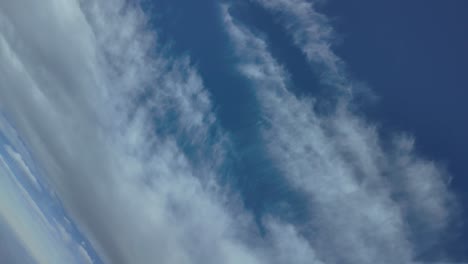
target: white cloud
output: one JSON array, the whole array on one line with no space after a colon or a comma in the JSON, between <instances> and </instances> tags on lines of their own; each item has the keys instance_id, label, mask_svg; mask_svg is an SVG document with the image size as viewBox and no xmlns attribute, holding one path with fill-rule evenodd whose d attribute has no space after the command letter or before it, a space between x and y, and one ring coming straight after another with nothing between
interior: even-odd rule
<instances>
[{"instance_id":1,"label":"white cloud","mask_svg":"<svg viewBox=\"0 0 468 264\"><path fill-rule=\"evenodd\" d=\"M258 258L250 247L244 244L242 237L246 237L241 222L229 212L225 195L221 193L215 178L224 155L224 136L218 133L208 94L204 90L202 80L186 58L174 59L164 56L155 41L156 35L148 29L145 16L135 5L119 0L105 2L48 0L40 3L30 0L1 2L0 8L0 77L6 84L0 88L0 104L15 125L16 131L53 186L67 210L87 236L102 258L110 263L148 263L156 259L161 263L237 263L239 258L255 264ZM28 13L24 6L40 11ZM192 147L196 151L185 153L186 147Z\"/></svg>"},{"instance_id":2,"label":"white cloud","mask_svg":"<svg viewBox=\"0 0 468 264\"><path fill-rule=\"evenodd\" d=\"M309 210L313 213L301 228L308 230L306 238L310 246L303 245L303 252L310 252L310 259L317 259L327 263L410 263L428 240L435 240L434 236L449 224L452 197L445 184L445 172L434 164L415 155L410 144L406 144L407 148L402 148L397 144L389 149L382 147L377 129L351 110L347 99L339 102L331 113L320 114L315 109L316 98L295 96L288 88L291 84L286 71L269 53L267 43L233 20L228 9L224 7L224 17L226 29L235 45L240 61L240 70L250 81L256 92L264 120L261 127L264 145L276 167L291 184L308 195ZM288 29L295 38L302 34L303 39L295 41L305 52L313 63L320 63L331 75L323 76L325 83L339 87L348 82L345 75L338 71L335 62L339 61L329 48L329 41L320 34L328 34L328 25L322 15L317 14L306 1L259 1L267 7L284 13ZM427 236L421 239L422 232Z\"/></svg>"},{"instance_id":3,"label":"white cloud","mask_svg":"<svg viewBox=\"0 0 468 264\"><path fill-rule=\"evenodd\" d=\"M269 220L267 222L268 229L270 233L272 243L273 253L272 253L275 263L284 263L307 264L323 264L323 262L317 257L315 252L306 238L303 237L299 234L294 226Z\"/></svg>"},{"instance_id":4,"label":"white cloud","mask_svg":"<svg viewBox=\"0 0 468 264\"><path fill-rule=\"evenodd\" d=\"M89 255L87 251L82 247L84 246L78 245L78 251L83 261L83 263L88 264L92 264L94 263L92 259Z\"/></svg>"},{"instance_id":5,"label":"white cloud","mask_svg":"<svg viewBox=\"0 0 468 264\"><path fill-rule=\"evenodd\" d=\"M28 179L35 188L40 192L41 188L37 179L26 164L22 157L19 153L15 151L8 145L6 145L5 148L7 152L10 156L18 165L28 178Z\"/></svg>"},{"instance_id":6,"label":"white cloud","mask_svg":"<svg viewBox=\"0 0 468 264\"><path fill-rule=\"evenodd\" d=\"M318 1L290 0L251 0L274 12L281 21L287 31L293 38L294 42L302 51L313 65L313 70L320 74L322 83L327 84L338 91L350 92L351 87L345 70L343 61L335 54L331 48L335 37L333 27L328 23L328 18L314 9L314 5Z\"/></svg>"},{"instance_id":7,"label":"white cloud","mask_svg":"<svg viewBox=\"0 0 468 264\"><path fill-rule=\"evenodd\" d=\"M336 140L343 151L355 154L353 162L368 175L390 174L389 180L398 193L411 201L412 208L404 208L410 215L409 211L418 212L418 218L429 226L439 228L447 223L448 214L454 205L450 202L453 198L447 189L446 183L450 180L443 167L419 157L413 153L413 139L407 136L395 136L393 149L382 149L379 136L375 126L369 123L352 112L353 103L347 95L342 95L342 105L337 106L337 115L330 121L338 133ZM322 77L326 83L338 88L347 87L351 93L359 87L353 87L353 80L348 77L344 67L344 63L332 50L333 29L325 16L317 12L314 8L315 1L293 0L294 1L275 0L269 1L255 0L266 8L281 15L283 24L295 41L296 45L306 54L310 64L321 64L327 74ZM425 219L430 219L429 223Z\"/></svg>"}]
</instances>

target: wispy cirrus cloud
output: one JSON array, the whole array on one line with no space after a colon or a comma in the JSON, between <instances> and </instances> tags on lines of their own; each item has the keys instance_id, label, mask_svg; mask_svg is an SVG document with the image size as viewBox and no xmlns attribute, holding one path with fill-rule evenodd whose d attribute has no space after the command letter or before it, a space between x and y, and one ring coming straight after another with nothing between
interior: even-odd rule
<instances>
[{"instance_id":1,"label":"wispy cirrus cloud","mask_svg":"<svg viewBox=\"0 0 468 264\"><path fill-rule=\"evenodd\" d=\"M393 139L393 148L384 149L379 137L377 125L372 125L363 118L358 116L359 113L353 113L354 108L353 101L347 103L348 97L344 95L343 100L337 107L339 111L349 112L336 119L337 126L343 124L340 135L347 135L340 145L344 147L348 146L353 149L349 152L359 153L359 166L369 168L374 167L378 169L366 170L370 174L378 174L379 168L385 175L390 174L389 181L398 188L405 189L397 192L424 209L418 213L424 213L418 217L423 219L437 216L433 222L427 224L441 227L437 224L445 222L441 219L453 208L442 202L450 200L446 184L450 181L450 176L446 172L443 167L433 162L423 159L414 153L414 138L406 134L395 135ZM333 53L332 48L333 30L326 17L314 10L314 4L318 2L301 0L287 1L276 0L267 2L258 0L264 7L283 16L283 24L289 34L295 39L295 43L307 56L310 63L322 62L329 74L321 78L328 79L331 75L331 85L338 88L342 85L349 87L351 92L360 87L353 87L354 80L349 77L344 67L346 63ZM314 50L321 50L314 47L315 45L329 47L322 52L316 52L321 54L312 55ZM442 198L439 203L429 198L435 193L442 195L435 197ZM392 158L391 162L382 164L377 157L385 156L387 161ZM368 148L362 148L366 142L370 142ZM304 40L297 40L302 36ZM333 60L327 59L334 56ZM382 151L388 155L381 154ZM388 170L395 170L389 173Z\"/></svg>"},{"instance_id":2,"label":"wispy cirrus cloud","mask_svg":"<svg viewBox=\"0 0 468 264\"><path fill-rule=\"evenodd\" d=\"M335 39L335 32L329 21L328 17L316 11L314 7L318 1L290 0L276 0L272 1L264 0L253 0L251 1L275 13L286 31L292 38L294 43L299 47L306 57L309 62L313 64L312 70L319 74L322 84L329 85L331 89L342 92L352 92L352 87L347 76L348 75L345 69L343 60L336 55L332 49Z\"/></svg>"},{"instance_id":3,"label":"wispy cirrus cloud","mask_svg":"<svg viewBox=\"0 0 468 264\"><path fill-rule=\"evenodd\" d=\"M389 147L383 145L377 127L366 120L353 110L352 103L345 93L330 113L321 113L314 108L321 98L299 97L290 91L289 73L270 54L266 40L253 34L250 30L233 19L228 8L224 7L224 18L226 29L233 42L239 58L239 70L250 82L257 95L264 121L260 129L263 135L263 144L275 166L288 181L307 195L311 213L306 221L298 226L310 244L308 250L310 259L317 259L326 263L411 263L432 242L436 242L437 236L450 224L454 198L447 188L448 177L444 169L414 153L412 139L404 136L395 137L395 142ZM256 1L266 8L280 14L287 31L293 38L297 46L305 53L313 68L323 72L322 83L334 88L351 87L340 60L330 49L331 28L325 17L314 10L311 3L304 1L279 1Z\"/></svg>"}]
</instances>

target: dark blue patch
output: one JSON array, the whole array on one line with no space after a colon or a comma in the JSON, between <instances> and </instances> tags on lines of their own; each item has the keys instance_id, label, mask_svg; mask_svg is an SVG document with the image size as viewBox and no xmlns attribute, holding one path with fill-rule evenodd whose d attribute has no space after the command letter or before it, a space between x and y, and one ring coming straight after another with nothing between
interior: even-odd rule
<instances>
[{"instance_id":1,"label":"dark blue patch","mask_svg":"<svg viewBox=\"0 0 468 264\"><path fill-rule=\"evenodd\" d=\"M463 0L438 1L434 0L396 0L392 1L376 0L342 1L335 0L320 7L322 12L331 17L335 30L343 37L343 42L336 49L337 54L344 59L355 78L367 82L380 98L380 103L367 107L366 112L369 118L380 123L385 131L406 131L415 136L417 148L421 155L443 162L454 177L452 187L459 197L464 210L468 209L468 194L465 189L468 184L468 118L468 105L465 101L468 97L468 2ZM429 259L441 254L437 250L446 252L457 261L468 261L468 228L466 225L461 233L454 234L424 254ZM467 218L466 213L462 218Z\"/></svg>"}]
</instances>

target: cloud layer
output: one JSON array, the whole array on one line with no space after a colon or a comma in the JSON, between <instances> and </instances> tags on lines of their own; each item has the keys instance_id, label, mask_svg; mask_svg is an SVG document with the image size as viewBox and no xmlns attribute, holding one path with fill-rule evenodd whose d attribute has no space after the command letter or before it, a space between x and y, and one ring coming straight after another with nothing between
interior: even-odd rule
<instances>
[{"instance_id":1,"label":"cloud layer","mask_svg":"<svg viewBox=\"0 0 468 264\"><path fill-rule=\"evenodd\" d=\"M276 171L305 199L308 206L306 219L290 223L280 215L264 215L259 223L254 222L251 212L245 209L240 196L232 186L221 184L220 180L229 170L229 154L234 152L236 143L221 126L201 76L188 57L173 55L161 44L146 15L135 2L120 0L99 1L17 0L0 2L0 109L15 126L6 126L6 119L0 118L0 130L11 144L5 149L38 191L43 189L32 172L39 171L44 175L51 192L57 196L104 262L114 263L237 263L410 263L429 245L421 242L434 240L450 223L453 198L447 188L447 175L438 165L414 155L412 138L399 136L388 147L381 142L378 129L352 110L351 93L341 93L353 89L342 62L331 49L332 30L325 17L315 11L310 3L298 0L255 1L260 5L281 17L281 22L297 47L303 51L313 69L321 73L321 84L337 90L340 99L329 113L319 113L314 106L320 98L300 97L290 91L291 85L288 73L269 52L268 43L232 17L227 6L220 6L221 22L237 55L239 71L252 88L261 111L259 130L262 139L258 144ZM93 261L86 248L79 244L73 244L85 264ZM71 241L66 226L61 221L53 223L64 241Z\"/></svg>"},{"instance_id":2,"label":"cloud layer","mask_svg":"<svg viewBox=\"0 0 468 264\"><path fill-rule=\"evenodd\" d=\"M227 209L229 202L214 178L223 158L224 136L217 131L208 96L204 90L202 80L186 58L173 59L165 56L155 41L156 35L149 29L144 15L137 6L121 1L109 1L104 3L65 1L49 1L39 4L32 1L2 2L0 56L2 61L0 75L4 83L0 89L2 109L15 123L19 137L24 140L34 158L44 171L60 199L95 247L103 260L113 263L147 263L155 259L163 263L200 263L209 260L214 263L256 262L246 245L242 243L243 216L235 217ZM41 12L31 14L22 8L26 5Z\"/></svg>"}]
</instances>

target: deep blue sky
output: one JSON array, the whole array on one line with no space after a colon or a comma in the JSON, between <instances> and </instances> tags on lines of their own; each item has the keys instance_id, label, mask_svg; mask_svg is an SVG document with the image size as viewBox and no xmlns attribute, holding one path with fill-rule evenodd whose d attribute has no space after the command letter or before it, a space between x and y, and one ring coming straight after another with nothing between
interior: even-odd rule
<instances>
[{"instance_id":1,"label":"deep blue sky","mask_svg":"<svg viewBox=\"0 0 468 264\"><path fill-rule=\"evenodd\" d=\"M378 98L375 102L362 105L363 113L379 125L383 132L407 132L415 137L417 149L423 157L442 162L453 176L453 187L464 205L468 203L468 195L465 190L468 185L468 138L468 106L465 102L468 96L468 2L461 0L394 0L390 1L378 0L331 0L318 7L319 11L330 17L338 38L334 50L346 63L353 78L368 85ZM256 181L245 186L240 180L247 206L260 214L269 210L275 210L276 197L287 197L293 193L285 185L272 182L270 178L274 171L265 167L263 162L249 158L257 155L258 150L250 147L257 139L255 135L256 110L247 84L232 69L233 59L227 38L219 21L217 6L213 0L196 1L186 0L156 0L155 5L159 15L154 19L163 41L171 43L171 50L176 53L189 55L198 67L210 92L222 125L237 139L239 156L237 167L247 179L255 177ZM237 1L233 12L244 23L264 34L276 59L290 70L296 93L327 95L327 90L318 89L314 75L300 51L292 45L289 37L271 14L247 1ZM457 259L467 258L468 247L463 242L468 240L468 228L461 234L452 234L449 249ZM299 207L293 212L302 212L300 203L294 203ZM289 197L298 201L301 197Z\"/></svg>"},{"instance_id":2,"label":"deep blue sky","mask_svg":"<svg viewBox=\"0 0 468 264\"><path fill-rule=\"evenodd\" d=\"M468 172L465 165L468 160L468 106L465 101L468 96L468 35L467 19L468 2L455 0L445 1L379 1L362 0L358 1L332 1L324 7L324 12L335 19L333 24L344 40L335 50L349 64L349 69L356 78L367 83L380 98L379 102L375 104L369 113L371 117L379 120L385 127L409 132L416 136L418 148L428 156L446 162L454 177L454 186L467 186L468 180L465 176Z\"/></svg>"},{"instance_id":3,"label":"deep blue sky","mask_svg":"<svg viewBox=\"0 0 468 264\"><path fill-rule=\"evenodd\" d=\"M468 184L468 169L466 165L468 161L468 105L465 101L468 97L468 31L467 22L468 2L455 0L445 1L403 1L362 0L358 1L330 1L329 5L324 6L323 12L334 18L335 29L341 34L343 42L335 50L348 64L350 70L356 78L367 83L381 99L366 111L370 118L380 121L384 130L395 130L408 132L415 136L417 149L426 157L443 162L453 177L452 185L464 205L468 204L468 195L466 191ZM457 239L442 242L454 251L452 255L466 261L468 252L468 233L466 223L463 232Z\"/></svg>"}]
</instances>

